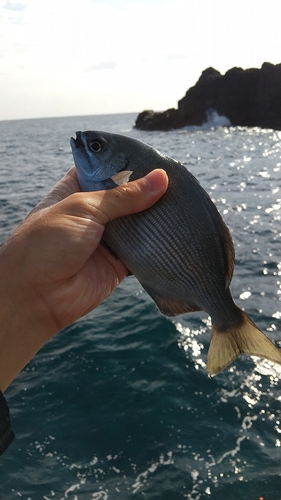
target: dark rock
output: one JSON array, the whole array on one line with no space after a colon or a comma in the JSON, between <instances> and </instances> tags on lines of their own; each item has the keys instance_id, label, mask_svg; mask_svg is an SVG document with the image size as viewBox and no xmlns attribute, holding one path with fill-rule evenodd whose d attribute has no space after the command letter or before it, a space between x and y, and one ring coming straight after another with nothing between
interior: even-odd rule
<instances>
[{"instance_id":1,"label":"dark rock","mask_svg":"<svg viewBox=\"0 0 281 500\"><path fill-rule=\"evenodd\" d=\"M149 131L152 130L169 130L175 128L180 128L185 126L185 120L180 118L178 110L173 108L163 112L155 112L151 110L146 110L139 114L136 121L135 126L136 128Z\"/></svg>"},{"instance_id":2,"label":"dark rock","mask_svg":"<svg viewBox=\"0 0 281 500\"><path fill-rule=\"evenodd\" d=\"M212 81L221 76L221 73L213 68L211 67L210 67L205 70L202 73L197 83L197 85L204 84Z\"/></svg>"},{"instance_id":3,"label":"dark rock","mask_svg":"<svg viewBox=\"0 0 281 500\"><path fill-rule=\"evenodd\" d=\"M281 130L281 64L275 65L265 62L260 69L253 68L245 70L236 67L229 70L223 75L213 68L208 68L203 71L197 83L187 91L185 96L178 103L178 109L172 109L162 112L145 111L138 116L135 124L136 128L147 130L166 130L185 126L200 125L206 122L209 110L214 110L220 115L227 117L233 126L241 126L269 128Z\"/></svg>"}]
</instances>

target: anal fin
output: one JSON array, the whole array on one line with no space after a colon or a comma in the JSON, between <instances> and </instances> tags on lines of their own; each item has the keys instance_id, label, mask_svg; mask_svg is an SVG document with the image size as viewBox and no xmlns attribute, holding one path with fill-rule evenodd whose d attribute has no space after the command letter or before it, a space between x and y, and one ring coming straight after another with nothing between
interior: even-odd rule
<instances>
[{"instance_id":1,"label":"anal fin","mask_svg":"<svg viewBox=\"0 0 281 500\"><path fill-rule=\"evenodd\" d=\"M169 297L162 296L150 290L144 286L146 290L155 302L161 313L167 316L175 316L196 311L201 310L199 307L194 304L190 304L184 301L180 301Z\"/></svg>"}]
</instances>

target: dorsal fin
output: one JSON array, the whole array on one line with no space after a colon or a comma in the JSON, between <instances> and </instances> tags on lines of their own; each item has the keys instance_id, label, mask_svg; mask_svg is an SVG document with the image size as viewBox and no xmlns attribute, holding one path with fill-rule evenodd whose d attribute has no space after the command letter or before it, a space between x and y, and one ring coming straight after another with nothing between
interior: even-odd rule
<instances>
[{"instance_id":1,"label":"dorsal fin","mask_svg":"<svg viewBox=\"0 0 281 500\"><path fill-rule=\"evenodd\" d=\"M225 272L225 285L226 289L227 289L231 281L233 274L234 270L235 254L235 250L234 245L231 234L228 228L223 219L218 211L216 212L219 216L220 220L220 224L218 227L218 221L216 216L215 218L212 209L209 213L212 218L219 235L221 242L221 247L223 251L224 256Z\"/></svg>"},{"instance_id":2,"label":"dorsal fin","mask_svg":"<svg viewBox=\"0 0 281 500\"><path fill-rule=\"evenodd\" d=\"M228 288L232 278L234 270L235 254L234 244L229 230L223 220L222 220L224 228L223 227L222 234L223 232L222 237L224 242L224 246L226 262L226 268L225 270L226 274L226 288Z\"/></svg>"}]
</instances>

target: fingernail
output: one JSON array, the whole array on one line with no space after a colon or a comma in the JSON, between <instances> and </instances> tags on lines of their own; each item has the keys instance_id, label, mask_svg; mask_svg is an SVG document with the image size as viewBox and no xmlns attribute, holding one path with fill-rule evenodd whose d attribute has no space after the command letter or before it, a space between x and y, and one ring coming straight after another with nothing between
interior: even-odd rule
<instances>
[{"instance_id":1,"label":"fingernail","mask_svg":"<svg viewBox=\"0 0 281 500\"><path fill-rule=\"evenodd\" d=\"M163 185L166 184L167 180L167 175L164 169L156 169L151 172L145 176L145 180L149 185L151 191L154 192L163 189Z\"/></svg>"}]
</instances>

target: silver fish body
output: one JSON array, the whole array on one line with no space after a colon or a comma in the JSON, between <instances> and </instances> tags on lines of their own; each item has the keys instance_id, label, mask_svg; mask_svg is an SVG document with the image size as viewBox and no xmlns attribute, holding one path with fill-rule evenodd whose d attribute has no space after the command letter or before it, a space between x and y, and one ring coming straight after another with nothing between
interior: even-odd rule
<instances>
[{"instance_id":1,"label":"silver fish body","mask_svg":"<svg viewBox=\"0 0 281 500\"><path fill-rule=\"evenodd\" d=\"M98 131L76 132L76 139L70 139L81 190L92 191L112 188L123 182L140 178L155 168L163 168L167 173L169 180L169 186L164 196L151 209L111 221L106 226L103 239L106 243L136 277L156 303L163 314L173 316L202 309L212 317L212 337L208 356L207 369L210 374L218 373L242 352L266 358L281 364L281 353L234 302L229 287L233 273L235 253L231 236L229 231L209 196L196 179L183 165L171 158L163 155L149 145L130 137Z\"/></svg>"}]
</instances>

